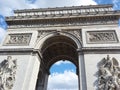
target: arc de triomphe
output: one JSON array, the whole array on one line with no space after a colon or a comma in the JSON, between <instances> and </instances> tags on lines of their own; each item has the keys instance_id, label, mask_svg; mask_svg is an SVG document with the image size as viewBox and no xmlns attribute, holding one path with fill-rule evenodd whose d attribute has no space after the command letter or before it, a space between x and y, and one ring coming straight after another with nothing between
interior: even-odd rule
<instances>
[{"instance_id":1,"label":"arc de triomphe","mask_svg":"<svg viewBox=\"0 0 120 90\"><path fill-rule=\"evenodd\" d=\"M35 9L15 10L14 16L6 17L6 21L8 25L8 28L6 36L3 41L0 48L0 90L47 90L47 85L50 67L56 62L60 60L68 60L72 62L77 68L77 72L79 84L79 90L120 90L120 69L119 65L120 61L120 31L118 27L118 23L120 14L120 11L116 11L112 9L112 5L91 5L87 6L83 6L63 7Z\"/></svg>"}]
</instances>

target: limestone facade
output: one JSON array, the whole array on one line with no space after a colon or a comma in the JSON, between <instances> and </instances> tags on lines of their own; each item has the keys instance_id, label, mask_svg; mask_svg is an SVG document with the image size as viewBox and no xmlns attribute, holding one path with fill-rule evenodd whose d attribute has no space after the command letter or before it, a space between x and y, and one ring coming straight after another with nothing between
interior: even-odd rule
<instances>
[{"instance_id":1,"label":"limestone facade","mask_svg":"<svg viewBox=\"0 0 120 90\"><path fill-rule=\"evenodd\" d=\"M117 62L117 66L113 65L109 66L112 68L116 66L118 70L117 74L112 73L114 74L110 74L111 77L115 77L112 75L116 75L116 81L120 79L119 75L120 69L119 71L120 55L120 31L118 27L118 22L120 14L120 11L112 10L112 5L92 5L88 6L81 6L67 7L51 8L35 9L19 10L15 10L15 16L6 17L6 21L8 24L8 30L6 36L1 44L0 49L0 62L2 62L9 56L16 59L17 65L14 83L10 90L47 90L47 85L49 73L49 70L52 64L59 60L68 60L74 63L77 68L77 72L79 84L79 90L96 90L100 89L104 90L101 85L105 85L109 86L106 77L103 84L98 82L102 74L98 74L97 72L100 71L100 67L97 66L102 60L108 56L111 58L115 58ZM114 87L108 87L112 90L119 90L119 82L117 84L118 86L114 85ZM113 80L112 84L115 82Z\"/></svg>"}]
</instances>

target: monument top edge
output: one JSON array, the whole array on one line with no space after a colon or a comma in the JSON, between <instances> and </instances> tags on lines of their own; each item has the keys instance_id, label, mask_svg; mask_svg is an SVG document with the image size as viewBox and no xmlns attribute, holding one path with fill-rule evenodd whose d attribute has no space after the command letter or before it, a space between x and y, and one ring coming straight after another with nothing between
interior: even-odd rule
<instances>
[{"instance_id":1,"label":"monument top edge","mask_svg":"<svg viewBox=\"0 0 120 90\"><path fill-rule=\"evenodd\" d=\"M28 12L32 12L43 11L47 11L60 10L64 10L75 9L79 9L77 8L82 9L95 8L111 8L114 6L111 4L102 4L98 5L87 5L75 6L71 6L57 7L52 7L44 8L40 8L34 9L36 8L30 9L24 9L18 10L14 10L14 13L19 13Z\"/></svg>"},{"instance_id":2,"label":"monument top edge","mask_svg":"<svg viewBox=\"0 0 120 90\"><path fill-rule=\"evenodd\" d=\"M61 7L50 8L46 8L30 9L16 10L14 11L14 15L12 16L6 17L6 21L21 20L28 20L29 18L29 20L33 19L31 20L38 19L49 19L58 18L56 19L60 18L64 18L68 17L72 18L77 17L84 17L88 16L86 17L97 16L114 16L118 18L119 18L120 12L119 10L113 10L112 6L113 8L113 5L111 4L103 4L99 5L91 5L81 6Z\"/></svg>"}]
</instances>

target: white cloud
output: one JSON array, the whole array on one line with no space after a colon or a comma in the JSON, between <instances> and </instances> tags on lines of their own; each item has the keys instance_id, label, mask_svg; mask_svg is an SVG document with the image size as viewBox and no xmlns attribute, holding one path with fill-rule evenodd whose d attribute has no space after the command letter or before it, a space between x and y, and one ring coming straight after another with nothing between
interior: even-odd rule
<instances>
[{"instance_id":1,"label":"white cloud","mask_svg":"<svg viewBox=\"0 0 120 90\"><path fill-rule=\"evenodd\" d=\"M44 3L42 6L43 7L56 7L69 6L74 6L87 5L96 5L97 3L93 0L44 0L44 2L42 2L43 3ZM41 0L37 0L35 4L39 6L41 6L41 3Z\"/></svg>"},{"instance_id":2,"label":"white cloud","mask_svg":"<svg viewBox=\"0 0 120 90\"><path fill-rule=\"evenodd\" d=\"M33 2L35 3L30 3L26 1L28 0L0 0L0 14L5 15L3 16L8 16L13 15L13 10L20 9L36 8L38 8L47 7L45 8L50 7L57 7L68 6L72 6L87 5L93 5L94 4L95 6L96 2L93 0L37 0Z\"/></svg>"},{"instance_id":3,"label":"white cloud","mask_svg":"<svg viewBox=\"0 0 120 90\"><path fill-rule=\"evenodd\" d=\"M63 60L57 62L53 65L57 65L66 64L73 64L69 61L61 61Z\"/></svg>"},{"instance_id":4,"label":"white cloud","mask_svg":"<svg viewBox=\"0 0 120 90\"><path fill-rule=\"evenodd\" d=\"M48 90L78 90L78 78L76 74L74 72L70 71L64 71L64 73L53 73L53 74L49 76L48 85Z\"/></svg>"},{"instance_id":5,"label":"white cloud","mask_svg":"<svg viewBox=\"0 0 120 90\"><path fill-rule=\"evenodd\" d=\"M0 0L0 14L5 16L9 16L14 14L13 13L12 14L13 10L18 9L22 9L33 8L37 8L37 5L27 3L25 0Z\"/></svg>"},{"instance_id":6,"label":"white cloud","mask_svg":"<svg viewBox=\"0 0 120 90\"><path fill-rule=\"evenodd\" d=\"M0 28L0 43L5 35L6 31L2 28Z\"/></svg>"}]
</instances>

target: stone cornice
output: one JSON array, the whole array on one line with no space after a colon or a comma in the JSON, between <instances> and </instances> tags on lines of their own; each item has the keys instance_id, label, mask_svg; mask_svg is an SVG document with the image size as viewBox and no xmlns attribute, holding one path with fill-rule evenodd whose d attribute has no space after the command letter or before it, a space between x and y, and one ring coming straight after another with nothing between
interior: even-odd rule
<instances>
[{"instance_id":1,"label":"stone cornice","mask_svg":"<svg viewBox=\"0 0 120 90\"><path fill-rule=\"evenodd\" d=\"M55 27L72 26L78 26L95 25L101 25L114 24L118 24L118 20L120 16L120 11L118 10L114 11L113 9L112 11L112 5L91 5L87 6L83 6L65 7L53 8L35 9L17 10L15 10L15 14L14 16L6 17L6 21L8 25L8 28L14 28L37 27L41 28L44 27Z\"/></svg>"},{"instance_id":2,"label":"stone cornice","mask_svg":"<svg viewBox=\"0 0 120 90\"><path fill-rule=\"evenodd\" d=\"M109 53L113 54L114 51L114 54L120 53L120 47L82 47L84 48L80 48L76 50L81 54L104 54Z\"/></svg>"},{"instance_id":3,"label":"stone cornice","mask_svg":"<svg viewBox=\"0 0 120 90\"><path fill-rule=\"evenodd\" d=\"M120 47L83 47L82 50L120 50Z\"/></svg>"},{"instance_id":4,"label":"stone cornice","mask_svg":"<svg viewBox=\"0 0 120 90\"><path fill-rule=\"evenodd\" d=\"M120 53L120 47L83 47L76 50L79 52L84 51L119 51ZM40 53L40 51L36 49L30 48L17 48L11 49L13 48L9 49L11 48L7 49L0 49L0 53L13 52L14 53L18 52L19 53L23 52L21 53L25 52L23 53L32 52L36 52Z\"/></svg>"},{"instance_id":5,"label":"stone cornice","mask_svg":"<svg viewBox=\"0 0 120 90\"><path fill-rule=\"evenodd\" d=\"M8 49L0 49L0 54L2 55L13 54L18 55L22 55L26 54L24 55L34 54L38 54L41 59L41 54L39 50L31 48L13 48L15 49L10 48Z\"/></svg>"},{"instance_id":6,"label":"stone cornice","mask_svg":"<svg viewBox=\"0 0 120 90\"><path fill-rule=\"evenodd\" d=\"M17 48L11 49L13 48L9 49L11 48L7 49L0 49L0 53L4 53L3 54L8 52L13 53L17 53L15 52L22 53L20 52L24 53L22 52L26 53L30 52L34 52L35 50L31 48Z\"/></svg>"},{"instance_id":7,"label":"stone cornice","mask_svg":"<svg viewBox=\"0 0 120 90\"><path fill-rule=\"evenodd\" d=\"M91 12L77 13L73 13L59 14L44 15L32 15L18 16L14 16L6 17L6 21L14 21L18 20L16 21L23 20L33 20L37 19L35 20L49 19L64 18L70 18L81 17L79 18L87 17L91 17L106 16L115 16L119 18L120 16L120 11L104 11L100 12Z\"/></svg>"},{"instance_id":8,"label":"stone cornice","mask_svg":"<svg viewBox=\"0 0 120 90\"><path fill-rule=\"evenodd\" d=\"M61 7L49 8L44 8L32 9L28 9L18 10L14 10L15 13L19 13L28 12L33 12L46 11L60 10L64 10L77 9L82 9L95 8L112 8L114 6L111 4L104 4L102 5L94 5L80 6L72 6L68 7L70 6L65 7Z\"/></svg>"},{"instance_id":9,"label":"stone cornice","mask_svg":"<svg viewBox=\"0 0 120 90\"><path fill-rule=\"evenodd\" d=\"M61 18L62 19L58 18L49 19L33 20L19 20L11 21L7 21L8 27L9 28L17 28L32 27L40 27L38 28L47 27L57 27L61 26L59 27L68 26L79 26L94 25L101 25L114 24L118 24L118 18L120 18L113 15L109 16L109 15L107 16L101 16L85 17L81 17L69 18L71 17Z\"/></svg>"}]
</instances>

